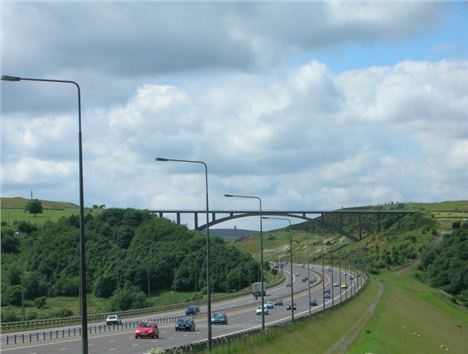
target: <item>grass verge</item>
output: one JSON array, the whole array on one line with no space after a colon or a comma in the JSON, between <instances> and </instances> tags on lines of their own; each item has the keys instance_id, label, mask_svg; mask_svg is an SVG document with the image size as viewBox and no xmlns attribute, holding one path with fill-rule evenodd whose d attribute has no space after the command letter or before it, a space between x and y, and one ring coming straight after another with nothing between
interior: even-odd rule
<instances>
[{"instance_id":1,"label":"grass verge","mask_svg":"<svg viewBox=\"0 0 468 354\"><path fill-rule=\"evenodd\" d=\"M309 319L298 321L292 325L290 325L280 328L268 330L265 335L261 334L253 335L244 337L222 346L214 347L212 353L243 353L272 354L295 353L299 354L324 353L329 348L360 318L370 304L374 299L377 292L377 287L375 281L371 281L364 291L356 298L340 307L315 316Z\"/></svg>"},{"instance_id":2,"label":"grass verge","mask_svg":"<svg viewBox=\"0 0 468 354\"><path fill-rule=\"evenodd\" d=\"M385 273L380 276L384 284L385 290L380 304L375 313L357 339L350 347L347 353L439 353L443 352L462 353L468 353L467 341L468 335L468 310L452 304L447 296L439 290L427 286L414 279L414 269L400 274L389 272Z\"/></svg>"}]
</instances>

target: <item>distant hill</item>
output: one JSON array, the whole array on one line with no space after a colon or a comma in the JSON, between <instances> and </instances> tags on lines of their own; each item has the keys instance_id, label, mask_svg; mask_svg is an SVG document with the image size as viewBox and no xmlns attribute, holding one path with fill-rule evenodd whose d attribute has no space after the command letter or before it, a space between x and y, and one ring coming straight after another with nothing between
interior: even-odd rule
<instances>
[{"instance_id":1,"label":"distant hill","mask_svg":"<svg viewBox=\"0 0 468 354\"><path fill-rule=\"evenodd\" d=\"M233 228L227 229L214 229L210 228L210 235L221 237L226 240L231 240L240 238L257 233L258 231L253 230L241 229L231 229Z\"/></svg>"},{"instance_id":2,"label":"distant hill","mask_svg":"<svg viewBox=\"0 0 468 354\"><path fill-rule=\"evenodd\" d=\"M30 200L25 198L19 197L13 197L11 198L7 197L0 197L1 209L24 209L26 205ZM67 202L50 201L44 200L40 200L44 209L55 210L77 209L80 207L75 204Z\"/></svg>"}]
</instances>

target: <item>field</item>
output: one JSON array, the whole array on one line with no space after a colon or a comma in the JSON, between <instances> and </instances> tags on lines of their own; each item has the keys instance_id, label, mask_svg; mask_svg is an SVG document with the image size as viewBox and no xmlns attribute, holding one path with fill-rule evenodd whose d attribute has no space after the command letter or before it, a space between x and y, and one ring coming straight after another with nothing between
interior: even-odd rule
<instances>
[{"instance_id":1,"label":"field","mask_svg":"<svg viewBox=\"0 0 468 354\"><path fill-rule=\"evenodd\" d=\"M438 353L445 351L456 353L468 353L467 341L468 335L468 309L455 306L450 302L449 297L439 290L431 288L415 280L413 270L400 274L387 272L381 276L385 290L381 303L373 317L347 353Z\"/></svg>"},{"instance_id":2,"label":"field","mask_svg":"<svg viewBox=\"0 0 468 354\"><path fill-rule=\"evenodd\" d=\"M43 207L43 213L35 215L30 214L24 210L28 200L23 198L1 198L1 221L6 223L11 226L14 221L26 221L37 225L41 225L47 221L56 221L63 217L68 217L72 215L79 215L79 206L71 203L40 200ZM102 209L85 208L85 214L90 213L100 213Z\"/></svg>"}]
</instances>

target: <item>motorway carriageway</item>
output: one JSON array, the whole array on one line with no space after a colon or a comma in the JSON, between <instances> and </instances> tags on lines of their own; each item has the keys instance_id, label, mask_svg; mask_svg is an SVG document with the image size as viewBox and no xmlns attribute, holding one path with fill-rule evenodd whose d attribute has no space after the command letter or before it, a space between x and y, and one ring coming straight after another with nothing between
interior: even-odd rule
<instances>
[{"instance_id":1,"label":"motorway carriageway","mask_svg":"<svg viewBox=\"0 0 468 354\"><path fill-rule=\"evenodd\" d=\"M207 322L206 315L196 317L196 332L175 332L175 323L159 324L160 335L159 339L134 339L134 328L89 335L88 341L89 354L118 353L142 354L152 348L159 347L165 349L193 343L207 339ZM243 331L247 329L261 328L261 315L256 315L256 309L261 303L261 296L256 301L253 295L249 295L212 304L212 312L225 312L228 317L228 325L212 325L212 338ZM3 338L1 352L11 354L48 354L57 353L70 354L81 353L81 336L76 336L29 343L19 343L6 345ZM266 291L265 301L282 298L285 304L269 310L269 315L265 315L266 325L291 319L291 312L285 309L290 300L290 290L286 281L280 285ZM308 315L308 283L301 280L307 276L307 269L299 265L294 265L293 271L297 276L293 274L294 290L294 301L297 305L297 309L294 314L295 318ZM339 270L335 268L331 271L325 270L325 289L333 290L333 299L336 306L340 301L340 292L343 301L356 291L356 275L353 281L348 279L348 289L333 287L331 277L333 272L333 283L339 283ZM318 279L317 283L311 284L311 298L317 300L317 306L312 307L312 314L323 310L322 284L320 281L321 265L312 265L310 274L312 278ZM183 314L182 310L163 313L158 313L156 317L169 317ZM332 299L326 299L325 305L327 309L332 305ZM341 281L346 281L342 268ZM201 312L206 314L206 306L201 307ZM285 267L284 272L289 275ZM153 316L146 316L143 318L150 318ZM47 329L53 331L57 329Z\"/></svg>"}]
</instances>

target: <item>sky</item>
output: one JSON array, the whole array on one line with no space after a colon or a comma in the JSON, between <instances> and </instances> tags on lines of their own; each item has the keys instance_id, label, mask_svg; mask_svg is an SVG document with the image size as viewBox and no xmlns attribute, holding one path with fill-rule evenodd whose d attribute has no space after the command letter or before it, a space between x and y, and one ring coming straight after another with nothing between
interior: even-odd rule
<instances>
[{"instance_id":1,"label":"sky","mask_svg":"<svg viewBox=\"0 0 468 354\"><path fill-rule=\"evenodd\" d=\"M208 165L210 208L220 210L257 210L259 204L254 200L224 198L225 193L261 196L264 210L322 210L397 202L429 202L468 199L468 2L213 2L3 1L1 5L1 75L78 81L81 91L85 205L147 209L205 209L205 177L202 165L154 161L156 157L204 161ZM79 203L77 89L71 84L1 81L1 196L33 198Z\"/></svg>"}]
</instances>

